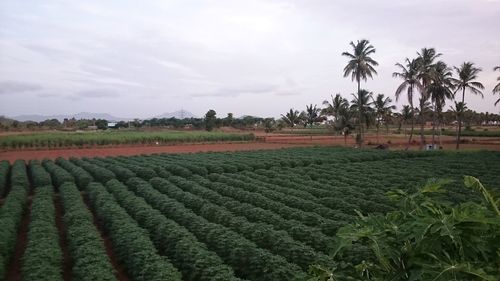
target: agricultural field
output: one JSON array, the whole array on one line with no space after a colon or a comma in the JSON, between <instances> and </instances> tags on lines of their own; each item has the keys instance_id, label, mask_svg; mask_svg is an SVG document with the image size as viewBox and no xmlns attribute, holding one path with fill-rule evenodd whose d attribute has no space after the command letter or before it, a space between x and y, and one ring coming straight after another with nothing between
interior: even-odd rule
<instances>
[{"instance_id":1,"label":"agricultural field","mask_svg":"<svg viewBox=\"0 0 500 281\"><path fill-rule=\"evenodd\" d=\"M0 162L0 226L0 275L6 280L136 280L254 280L259 281L306 280L310 264L331 265L332 242L338 229L357 218L356 210L364 214L384 213L394 210L395 205L384 193L397 188L411 190L420 186L431 178L447 178L455 181L446 185L448 200L455 203L481 199L479 195L461 186L463 175L474 175L489 189L500 191L500 152L433 152L358 150L329 147L307 147L264 151L184 154L154 154L145 156L94 158L77 158L36 161ZM362 259L366 249L361 248L345 258L354 261Z\"/></svg>"},{"instance_id":2,"label":"agricultural field","mask_svg":"<svg viewBox=\"0 0 500 281\"><path fill-rule=\"evenodd\" d=\"M98 132L57 132L33 133L9 135L0 136L0 149L34 149L86 147L109 145L140 145L163 144L193 143L200 142L242 141L247 141L255 139L253 134L244 134L217 132L195 131L102 131Z\"/></svg>"}]
</instances>

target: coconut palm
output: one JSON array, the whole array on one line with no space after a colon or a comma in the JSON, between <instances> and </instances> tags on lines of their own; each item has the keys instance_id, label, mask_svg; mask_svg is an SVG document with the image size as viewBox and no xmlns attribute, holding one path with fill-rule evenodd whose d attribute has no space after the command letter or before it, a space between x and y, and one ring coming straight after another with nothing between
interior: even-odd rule
<instances>
[{"instance_id":1,"label":"coconut palm","mask_svg":"<svg viewBox=\"0 0 500 281\"><path fill-rule=\"evenodd\" d=\"M406 124L408 120L413 120L413 109L408 105L404 105L399 115L401 119L401 123L403 124L404 131L405 137L406 135Z\"/></svg>"},{"instance_id":2,"label":"coconut palm","mask_svg":"<svg viewBox=\"0 0 500 281\"><path fill-rule=\"evenodd\" d=\"M435 66L436 68L435 60L442 55L441 53L437 53L434 48L422 48L420 52L417 52L418 76L421 82L423 89L420 93L419 104L419 111L422 113L419 115L420 123L420 147L422 150L425 144L424 131L425 122L424 107L429 99L430 98L428 90L428 87L433 80L435 75Z\"/></svg>"},{"instance_id":3,"label":"coconut palm","mask_svg":"<svg viewBox=\"0 0 500 281\"><path fill-rule=\"evenodd\" d=\"M388 122L393 110L397 107L396 106L391 104L392 103L392 99L388 97L387 96L386 98L384 94L378 94L375 100L372 96L372 98L375 111L375 115L377 131L377 145L379 142L379 130L381 122L383 122L386 126L387 132L388 130Z\"/></svg>"},{"instance_id":4,"label":"coconut palm","mask_svg":"<svg viewBox=\"0 0 500 281\"><path fill-rule=\"evenodd\" d=\"M500 93L500 82L494 87L493 92L493 94ZM500 71L500 66L497 66L492 70L496 71ZM495 106L496 105L500 102L500 98L495 102ZM500 81L500 75L497 79L497 81Z\"/></svg>"},{"instance_id":5,"label":"coconut palm","mask_svg":"<svg viewBox=\"0 0 500 281\"><path fill-rule=\"evenodd\" d=\"M435 144L435 135L436 123L439 130L440 123L438 118L441 114L447 99L452 99L454 95L453 90L453 86L452 73L450 68L442 61L438 61L435 65L433 71L433 75L431 83L428 85L427 90L430 99L434 110L433 115L433 130L432 143ZM441 143L441 130L440 132L439 140Z\"/></svg>"},{"instance_id":6,"label":"coconut palm","mask_svg":"<svg viewBox=\"0 0 500 281\"><path fill-rule=\"evenodd\" d=\"M292 107L284 116L282 113L282 120L289 126L293 128L295 125L299 124L300 120L300 114L298 110L294 110Z\"/></svg>"},{"instance_id":7,"label":"coconut palm","mask_svg":"<svg viewBox=\"0 0 500 281\"><path fill-rule=\"evenodd\" d=\"M453 78L453 84L455 88L455 93L461 90L462 92L462 103L465 107L465 94L467 90L474 94L484 97L481 90L484 89L484 85L476 80L481 69L477 67L471 62L465 62L459 67L454 67L455 70L458 77L457 79ZM462 119L463 114L459 114L458 124L457 137L456 149L459 149L460 139L461 135Z\"/></svg>"},{"instance_id":8,"label":"coconut palm","mask_svg":"<svg viewBox=\"0 0 500 281\"><path fill-rule=\"evenodd\" d=\"M396 101L398 101L402 93L406 91L407 96L409 104L409 108L411 111L411 128L410 135L408 140L408 144L410 144L412 139L414 128L414 121L415 123L414 113L413 98L416 91L423 91L423 87L418 77L418 61L415 59L410 60L406 57L405 64L397 63L396 66L400 68L401 72L394 72L392 77L401 78L403 81L398 87L395 94Z\"/></svg>"},{"instance_id":9,"label":"coconut palm","mask_svg":"<svg viewBox=\"0 0 500 281\"><path fill-rule=\"evenodd\" d=\"M360 126L364 126L365 124L368 129L374 118L374 109L371 107L373 103L373 93L363 89L358 92L358 95L352 94L353 99L351 103L350 109L357 113L358 118L357 122Z\"/></svg>"},{"instance_id":10,"label":"coconut palm","mask_svg":"<svg viewBox=\"0 0 500 281\"><path fill-rule=\"evenodd\" d=\"M343 52L341 56L345 56L349 58L349 62L344 68L344 77L351 76L352 80L357 82L357 90L358 100L361 101L360 90L360 83L362 79L366 81L368 77L373 79L373 74L377 74L377 73L374 67L378 65L376 61L369 56L374 54L376 50L370 43L367 39L361 39L363 40L358 40L356 44L351 41L350 45L353 51L352 53L347 52ZM363 133L362 116L358 116L359 134L359 144L362 145L363 141ZM357 113L361 114L361 110Z\"/></svg>"},{"instance_id":11,"label":"coconut palm","mask_svg":"<svg viewBox=\"0 0 500 281\"><path fill-rule=\"evenodd\" d=\"M323 101L323 105L327 106L321 110L322 114L326 115L330 115L334 117L334 123L338 118L339 113L342 108L347 106L348 102L346 98L345 100L340 94L336 94L334 98L332 94L331 97L331 103L327 100Z\"/></svg>"},{"instance_id":12,"label":"coconut palm","mask_svg":"<svg viewBox=\"0 0 500 281\"><path fill-rule=\"evenodd\" d=\"M306 104L305 121L305 125L309 124L311 128L315 122L318 122L320 110L315 104L313 108L313 106L311 103L308 107Z\"/></svg>"}]
</instances>

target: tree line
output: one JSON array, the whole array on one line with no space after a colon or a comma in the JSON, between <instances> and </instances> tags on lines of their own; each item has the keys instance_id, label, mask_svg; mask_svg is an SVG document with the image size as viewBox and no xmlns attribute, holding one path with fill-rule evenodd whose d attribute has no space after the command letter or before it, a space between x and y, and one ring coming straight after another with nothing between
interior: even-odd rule
<instances>
[{"instance_id":1,"label":"tree line","mask_svg":"<svg viewBox=\"0 0 500 281\"><path fill-rule=\"evenodd\" d=\"M334 128L346 136L353 130L357 130L356 139L358 145L363 146L366 129L373 125L377 127L377 139L380 126L383 124L387 127L391 119L400 119L400 124L410 122L411 126L408 141L409 145L413 141L415 123L420 125L420 145L422 149L425 144L424 129L426 121L431 120L433 134L431 143L435 144L436 129L440 132L443 125L450 123L450 115L457 124L456 146L458 150L461 140L463 122L470 125L472 118L477 119L478 114L482 120L481 124L495 122L495 115L479 113L469 110L465 101L466 92L484 97L483 92L485 88L482 83L478 81L478 74L483 70L471 62L465 62L458 66L450 67L439 58L443 55L432 48L423 48L417 52L415 58L406 58L403 63L395 63L398 70L393 73L393 77L402 81L395 91L395 98L397 102L403 94L408 98L408 104L403 106L401 112L394 113L395 106L391 104L393 99L382 94L375 95L370 91L361 88L361 81L365 81L377 74L376 68L379 63L371 57L377 51L366 38L355 42L350 42L351 52L342 52L342 56L349 58L342 75L350 78L357 83L357 92L352 94L351 103L339 94L323 102L326 107L322 109L310 106L306 106L306 111L300 113L296 110L292 109L282 116L282 120L291 127L301 123L305 125L323 120L322 116L332 116ZM446 101L453 101L452 105L448 111L444 112ZM500 82L492 90L492 94L500 93ZM496 66L492 71L500 71L500 66ZM414 98L418 98L418 103L414 106ZM500 98L495 102L495 106L500 102Z\"/></svg>"}]
</instances>

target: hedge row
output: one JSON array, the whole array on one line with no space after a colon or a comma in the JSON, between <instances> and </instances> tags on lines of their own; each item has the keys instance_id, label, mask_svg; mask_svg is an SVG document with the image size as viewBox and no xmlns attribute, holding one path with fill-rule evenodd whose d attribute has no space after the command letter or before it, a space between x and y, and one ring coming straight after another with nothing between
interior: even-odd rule
<instances>
[{"instance_id":1,"label":"hedge row","mask_svg":"<svg viewBox=\"0 0 500 281\"><path fill-rule=\"evenodd\" d=\"M29 225L28 240L26 250L23 257L22 275L24 281L52 281L63 280L62 273L62 263L63 259L61 249L59 245L59 239L58 230L56 226L55 212L55 208L53 200L53 186L44 186L36 188L31 210L31 220Z\"/></svg>"},{"instance_id":2,"label":"hedge row","mask_svg":"<svg viewBox=\"0 0 500 281\"><path fill-rule=\"evenodd\" d=\"M95 280L108 281L117 280L114 275L114 270L106 253L103 241L93 222L93 218L91 212L87 209L75 184L71 183L64 183L59 189L62 200L64 211L64 222L66 226L66 232L67 240L73 263L72 270L72 278L76 281L91 281Z\"/></svg>"},{"instance_id":3,"label":"hedge row","mask_svg":"<svg viewBox=\"0 0 500 281\"><path fill-rule=\"evenodd\" d=\"M104 229L108 232L113 243L113 248L118 257L119 261L124 265L127 272L132 279L138 281L148 281L181 280L181 275L175 267L165 258L160 256L149 237L149 233L140 227L138 225L116 201L111 194L106 191L105 187L98 183L90 183L86 188L92 207L96 212L98 218L102 221Z\"/></svg>"}]
</instances>

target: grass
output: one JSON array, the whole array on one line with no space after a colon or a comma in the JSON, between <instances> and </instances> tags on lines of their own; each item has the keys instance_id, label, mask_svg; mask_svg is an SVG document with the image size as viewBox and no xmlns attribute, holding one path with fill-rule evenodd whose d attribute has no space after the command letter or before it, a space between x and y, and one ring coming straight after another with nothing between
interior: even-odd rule
<instances>
[{"instance_id":1,"label":"grass","mask_svg":"<svg viewBox=\"0 0 500 281\"><path fill-rule=\"evenodd\" d=\"M162 144L183 143L206 142L233 141L249 141L254 139L254 134L240 134L217 132L193 131L171 131L153 132L131 131L104 131L100 132L52 132L34 133L15 135L0 136L0 148L5 149L44 148L77 147L103 145L143 144Z\"/></svg>"}]
</instances>

